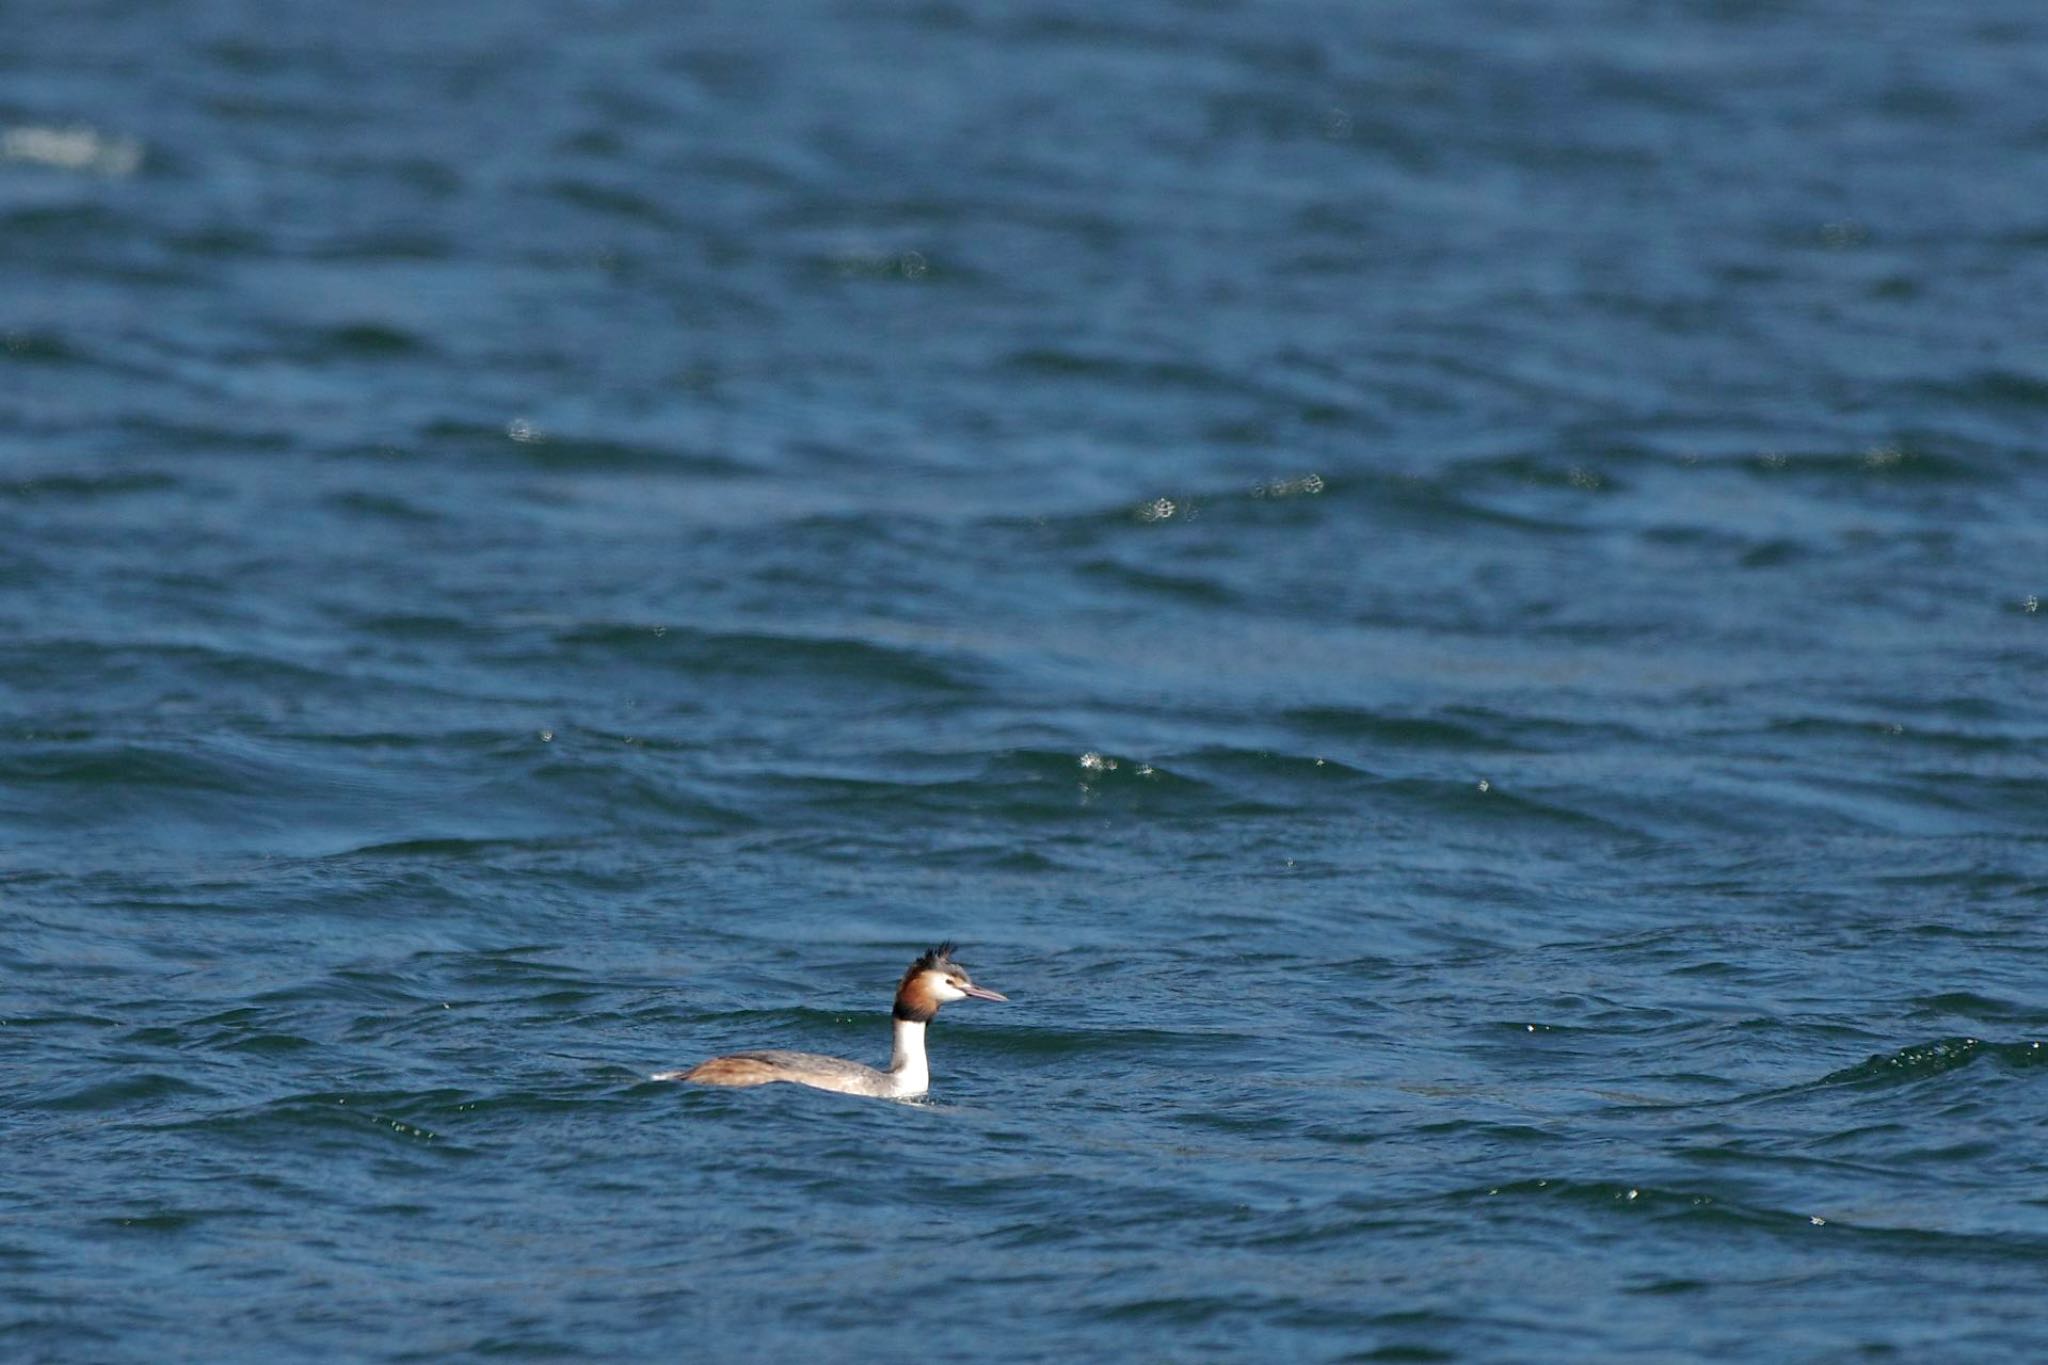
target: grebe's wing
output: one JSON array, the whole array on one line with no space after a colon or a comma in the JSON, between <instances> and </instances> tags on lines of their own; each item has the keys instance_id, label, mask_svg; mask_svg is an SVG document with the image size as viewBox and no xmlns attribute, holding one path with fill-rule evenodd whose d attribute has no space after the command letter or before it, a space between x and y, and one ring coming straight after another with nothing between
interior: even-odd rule
<instances>
[{"instance_id":1,"label":"grebe's wing","mask_svg":"<svg viewBox=\"0 0 2048 1365\"><path fill-rule=\"evenodd\" d=\"M763 1050L737 1053L712 1058L688 1069L658 1073L650 1079L687 1081L699 1084L740 1087L779 1082L790 1082L855 1093L885 1093L887 1074L857 1063L820 1054L781 1050Z\"/></svg>"}]
</instances>

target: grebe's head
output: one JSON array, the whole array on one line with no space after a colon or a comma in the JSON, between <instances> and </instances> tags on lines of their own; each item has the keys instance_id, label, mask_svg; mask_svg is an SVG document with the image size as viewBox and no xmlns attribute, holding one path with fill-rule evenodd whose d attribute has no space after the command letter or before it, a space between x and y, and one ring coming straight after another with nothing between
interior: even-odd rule
<instances>
[{"instance_id":1,"label":"grebe's head","mask_svg":"<svg viewBox=\"0 0 2048 1365\"><path fill-rule=\"evenodd\" d=\"M928 1023L942 1004L969 998L1005 1002L1008 998L995 991L976 985L965 968L950 959L955 945L949 942L932 948L915 960L907 970L897 992L894 1013L897 1019Z\"/></svg>"}]
</instances>

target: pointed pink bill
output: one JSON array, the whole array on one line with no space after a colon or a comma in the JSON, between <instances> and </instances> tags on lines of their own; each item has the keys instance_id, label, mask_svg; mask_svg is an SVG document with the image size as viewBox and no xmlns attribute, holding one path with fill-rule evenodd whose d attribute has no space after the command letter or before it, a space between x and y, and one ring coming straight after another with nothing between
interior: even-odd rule
<instances>
[{"instance_id":1,"label":"pointed pink bill","mask_svg":"<svg viewBox=\"0 0 2048 1365\"><path fill-rule=\"evenodd\" d=\"M965 995L973 998L998 1002L1008 1002L1008 997L997 992L974 984L968 983L959 987Z\"/></svg>"}]
</instances>

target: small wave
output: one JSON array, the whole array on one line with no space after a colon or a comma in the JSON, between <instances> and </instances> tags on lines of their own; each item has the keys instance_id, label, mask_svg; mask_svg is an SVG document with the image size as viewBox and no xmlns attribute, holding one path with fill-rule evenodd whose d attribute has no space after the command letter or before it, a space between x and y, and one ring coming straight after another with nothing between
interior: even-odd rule
<instances>
[{"instance_id":1,"label":"small wave","mask_svg":"<svg viewBox=\"0 0 2048 1365\"><path fill-rule=\"evenodd\" d=\"M560 178L547 185L544 192L566 204L623 222L654 227L669 232L677 231L681 226L672 214L657 201L623 184L603 184L586 178Z\"/></svg>"},{"instance_id":2,"label":"small wave","mask_svg":"<svg viewBox=\"0 0 2048 1365\"><path fill-rule=\"evenodd\" d=\"M1579 1209L1662 1219L1697 1219L1712 1222L1816 1230L1833 1225L1822 1215L1740 1202L1709 1191L1660 1188L1646 1184L1582 1179L1526 1178L1498 1184L1460 1190L1442 1197L1445 1202L1469 1207L1497 1203L1509 1206L1537 1202L1566 1204Z\"/></svg>"},{"instance_id":3,"label":"small wave","mask_svg":"<svg viewBox=\"0 0 2048 1365\"><path fill-rule=\"evenodd\" d=\"M958 662L924 650L848 636L597 623L564 628L555 632L556 643L570 650L609 652L686 675L692 674L758 678L784 675L813 684L825 679L942 693L978 693L981 687Z\"/></svg>"},{"instance_id":4,"label":"small wave","mask_svg":"<svg viewBox=\"0 0 2048 1365\"><path fill-rule=\"evenodd\" d=\"M60 1112L103 1113L124 1112L158 1102L211 1096L215 1093L207 1087L177 1076L152 1072L124 1072L100 1076L82 1084L48 1089L40 1099L30 1098L31 1107Z\"/></svg>"},{"instance_id":5,"label":"small wave","mask_svg":"<svg viewBox=\"0 0 2048 1365\"><path fill-rule=\"evenodd\" d=\"M473 1107L475 1097L463 1091L440 1090L427 1092L384 1092L295 1094L176 1122L165 1126L216 1142L241 1143L265 1149L289 1146L334 1152L356 1144L359 1134L433 1149L441 1155L469 1155L475 1152L447 1129L448 1120Z\"/></svg>"},{"instance_id":6,"label":"small wave","mask_svg":"<svg viewBox=\"0 0 2048 1365\"><path fill-rule=\"evenodd\" d=\"M1356 706L1323 705L1292 708L1281 715L1285 722L1320 735L1399 747L1466 749L1497 748L1507 741L1502 733L1503 726L1527 724L1508 717L1472 712L1470 720L1393 714Z\"/></svg>"},{"instance_id":7,"label":"small wave","mask_svg":"<svg viewBox=\"0 0 2048 1365\"><path fill-rule=\"evenodd\" d=\"M1994 367L1973 372L1961 378L1940 384L1924 384L1917 387L1928 396L1969 408L1983 405L2016 407L2028 411L2048 408L2048 379L2041 375Z\"/></svg>"},{"instance_id":8,"label":"small wave","mask_svg":"<svg viewBox=\"0 0 2048 1365\"><path fill-rule=\"evenodd\" d=\"M1745 457L1731 463L1756 479L1792 478L1808 483L1857 481L1866 484L1875 477L1915 482L1960 483L1983 482L1988 472L1974 463L1937 451L1881 441L1859 450L1822 450L1802 452L1771 451L1757 457Z\"/></svg>"},{"instance_id":9,"label":"small wave","mask_svg":"<svg viewBox=\"0 0 2048 1365\"><path fill-rule=\"evenodd\" d=\"M429 349L423 339L413 332L385 324L355 323L323 329L314 335L312 350L321 357L336 355L353 358L414 357Z\"/></svg>"},{"instance_id":10,"label":"small wave","mask_svg":"<svg viewBox=\"0 0 2048 1365\"><path fill-rule=\"evenodd\" d=\"M1076 571L1082 575L1113 585L1198 606L1209 607L1232 605L1241 599L1237 592L1213 576L1191 572L1170 572L1155 567L1126 564L1106 559L1094 559L1075 565Z\"/></svg>"},{"instance_id":11,"label":"small wave","mask_svg":"<svg viewBox=\"0 0 2048 1365\"><path fill-rule=\"evenodd\" d=\"M438 525L446 520L442 512L386 490L373 491L349 490L329 495L323 499L326 505L348 516L374 523L397 523L405 525Z\"/></svg>"},{"instance_id":12,"label":"small wave","mask_svg":"<svg viewBox=\"0 0 2048 1365\"><path fill-rule=\"evenodd\" d=\"M2018 1070L2048 1066L2048 1044L2037 1042L1993 1043L1973 1037L1949 1037L1906 1047L1893 1053L1875 1055L1860 1064L1829 1073L1817 1083L1823 1086L1889 1087L1938 1076L1987 1061Z\"/></svg>"},{"instance_id":13,"label":"small wave","mask_svg":"<svg viewBox=\"0 0 2048 1365\"><path fill-rule=\"evenodd\" d=\"M2048 1028L2048 1011L2031 1008L2009 1001L1966 991L1957 991L1916 997L1911 1002L1917 1013L1953 1016L1982 1021L2019 1025L2023 1027Z\"/></svg>"},{"instance_id":14,"label":"small wave","mask_svg":"<svg viewBox=\"0 0 2048 1365\"><path fill-rule=\"evenodd\" d=\"M1016 351L1007 358L1006 367L1032 377L1071 377L1096 380L1119 385L1186 388L1201 392L1238 390L1242 383L1207 366L1180 360L1149 360L1106 354L1092 354L1056 347L1037 347Z\"/></svg>"},{"instance_id":15,"label":"small wave","mask_svg":"<svg viewBox=\"0 0 2048 1365\"><path fill-rule=\"evenodd\" d=\"M34 502L47 500L88 501L174 491L180 486L177 480L163 473L137 471L90 474L55 473L0 480L0 499Z\"/></svg>"},{"instance_id":16,"label":"small wave","mask_svg":"<svg viewBox=\"0 0 2048 1365\"><path fill-rule=\"evenodd\" d=\"M558 429L548 422L514 412L500 424L440 419L425 425L420 439L435 445L456 445L484 459L512 461L539 468L594 473L672 474L699 478L743 475L753 472L738 461L690 448L616 439Z\"/></svg>"},{"instance_id":17,"label":"small wave","mask_svg":"<svg viewBox=\"0 0 2048 1365\"><path fill-rule=\"evenodd\" d=\"M79 362L89 357L63 338L48 332L11 330L0 333L0 356L12 363L61 365Z\"/></svg>"}]
</instances>

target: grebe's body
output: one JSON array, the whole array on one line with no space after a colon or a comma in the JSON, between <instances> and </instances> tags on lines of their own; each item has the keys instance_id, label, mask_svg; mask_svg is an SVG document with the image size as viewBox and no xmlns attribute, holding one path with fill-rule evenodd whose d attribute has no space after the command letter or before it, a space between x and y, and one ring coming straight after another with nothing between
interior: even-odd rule
<instances>
[{"instance_id":1,"label":"grebe's body","mask_svg":"<svg viewBox=\"0 0 2048 1365\"><path fill-rule=\"evenodd\" d=\"M965 968L951 961L952 943L930 949L909 966L896 992L894 1010L894 1047L887 1071L824 1055L780 1050L750 1051L715 1057L686 1070L657 1073L651 1079L688 1081L707 1085L746 1086L790 1082L843 1093L889 1098L911 1098L927 1093L930 1078L925 1041L926 1030L942 1004L970 998L1005 1002L1006 996L974 984Z\"/></svg>"}]
</instances>

